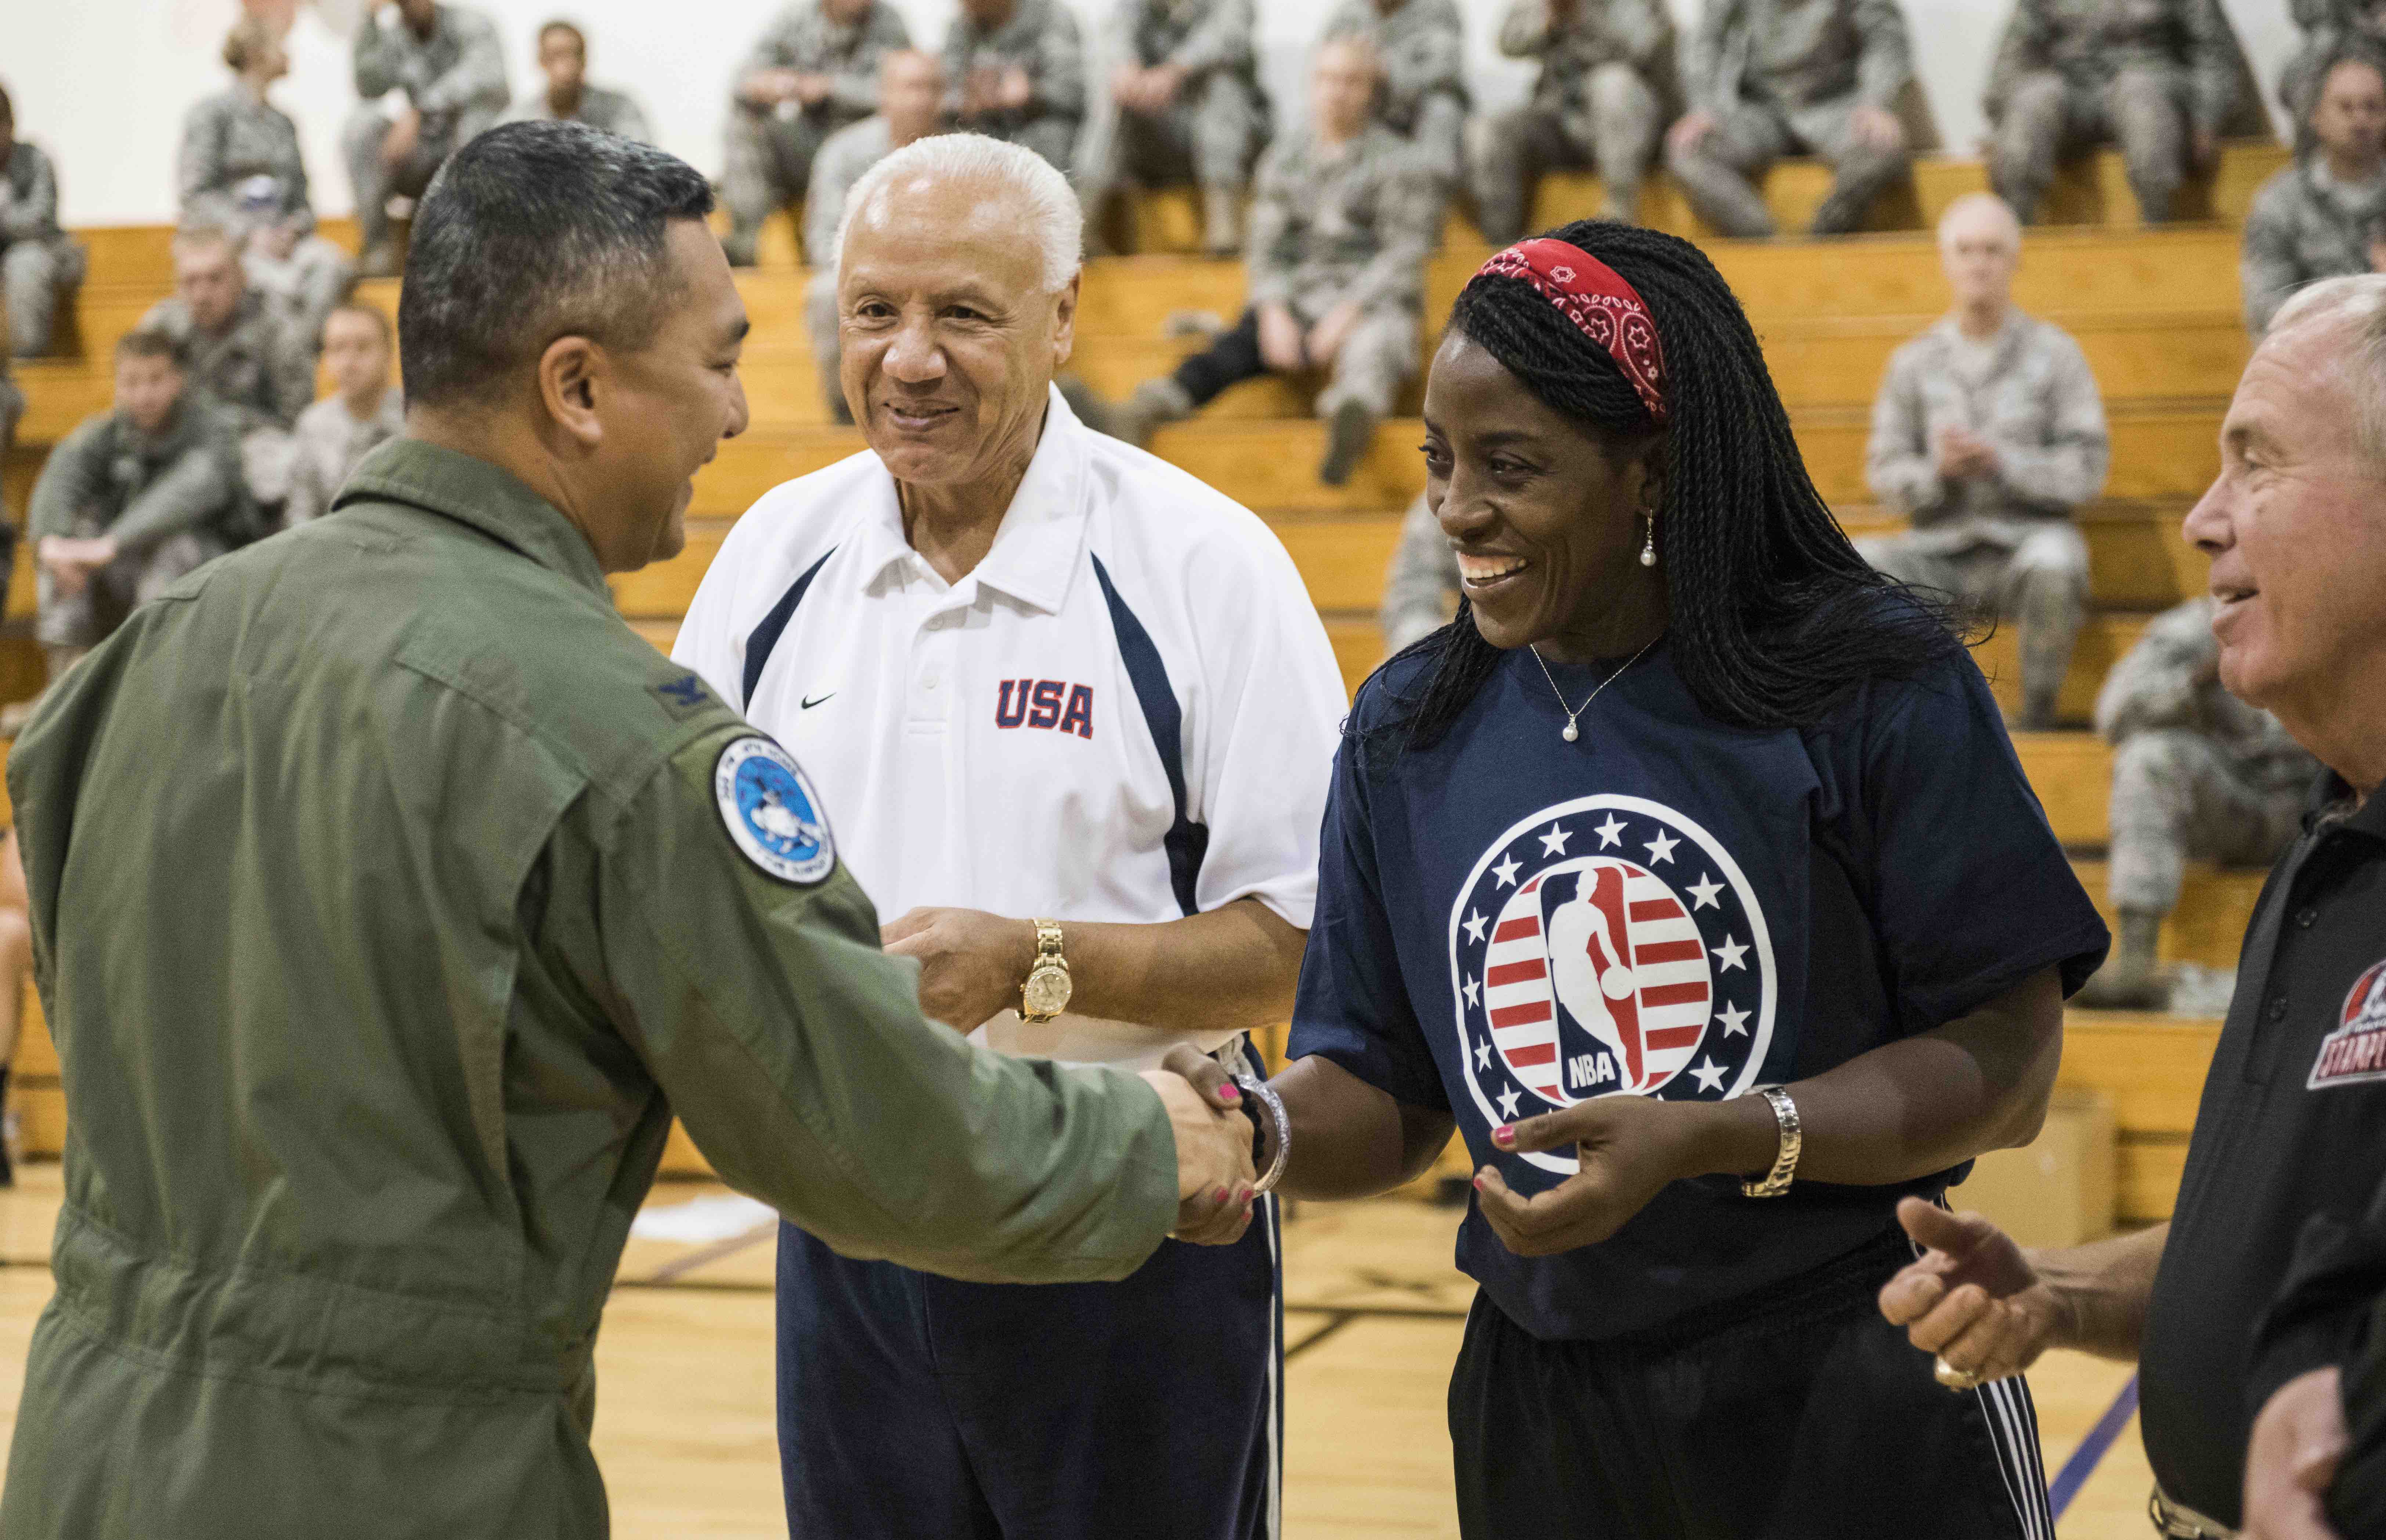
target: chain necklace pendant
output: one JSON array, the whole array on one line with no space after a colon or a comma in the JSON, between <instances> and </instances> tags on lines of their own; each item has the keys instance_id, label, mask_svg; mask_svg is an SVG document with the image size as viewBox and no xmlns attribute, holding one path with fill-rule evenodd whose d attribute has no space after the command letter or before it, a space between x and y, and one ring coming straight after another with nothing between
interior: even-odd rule
<instances>
[{"instance_id":1,"label":"chain necklace pendant","mask_svg":"<svg viewBox=\"0 0 2386 1540\"><path fill-rule=\"evenodd\" d=\"M1536 647L1528 647L1567 718L1562 732L1563 740L1570 744L1576 742L1580 737L1577 721L1609 685L1636 663L1655 642L1653 637L1632 655L1627 661L1596 687L1580 708L1569 708L1546 663Z\"/></svg>"}]
</instances>

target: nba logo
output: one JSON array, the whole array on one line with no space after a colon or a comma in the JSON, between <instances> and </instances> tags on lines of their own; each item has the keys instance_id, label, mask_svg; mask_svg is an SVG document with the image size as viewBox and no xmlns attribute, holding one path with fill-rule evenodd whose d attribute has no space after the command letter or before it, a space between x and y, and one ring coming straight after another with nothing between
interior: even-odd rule
<instances>
[{"instance_id":1,"label":"nba logo","mask_svg":"<svg viewBox=\"0 0 2386 1540\"><path fill-rule=\"evenodd\" d=\"M1753 1084L1770 1041L1777 980L1764 916L1735 860L1701 827L1674 810L1643 799L1599 795L1545 809L1515 826L1486 851L1453 910L1450 935L1457 1025L1471 1088L1487 1120L1501 1122L1611 1093L1713 1099L1739 1094ZM1553 1169L1573 1170L1571 1155L1526 1156Z\"/></svg>"}]
</instances>

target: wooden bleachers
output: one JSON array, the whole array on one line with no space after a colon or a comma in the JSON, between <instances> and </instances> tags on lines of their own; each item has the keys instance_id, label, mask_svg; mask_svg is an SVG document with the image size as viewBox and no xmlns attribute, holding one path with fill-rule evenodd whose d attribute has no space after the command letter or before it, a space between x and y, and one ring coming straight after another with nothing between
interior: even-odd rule
<instances>
[{"instance_id":1,"label":"wooden bleachers","mask_svg":"<svg viewBox=\"0 0 2386 1540\"><path fill-rule=\"evenodd\" d=\"M2216 222L2139 229L2116 157L2102 155L2066 171L2047 202L2051 225L2030 233L2016 298L2078 336L2105 393L2115 452L2104 499L2079 515L2092 553L2094 615L2081 639L2061 706L2069 723L2084 724L2102 675L2154 612L2202 588L2204 562L2179 536L2179 519L2211 479L2219 417L2248 349L2238 315L2236 218L2285 155L2274 145L2230 145L2215 178L2187 194L2187 208ZM1710 241L1664 179L1651 183L1643 220L1702 241L1752 316L1816 484L1852 535L1887 533L1903 522L1875 502L1862 472L1870 400L1890 352L1944 309L1944 287L1928 226L1953 197L1986 185L1978 162L1931 158L1873 212L1876 233L1830 243ZM1324 430L1305 415L1313 386L1265 379L1237 387L1197 420L1162 431L1153 449L1261 513L1283 540L1311 589L1349 684L1355 687L1381 655L1375 610L1402 511L1424 485L1416 419L1391 421L1348 486L1327 489L1314 480ZM667 650L704 567L735 519L769 487L860 450L860 434L829 425L803 331L803 287L790 227L780 220L765 234L762 267L739 280L755 328L744 373L755 423L697 478L688 552L670 563L615 580L616 600L640 634ZM1241 266L1188 256L1199 231L1190 198L1159 194L1129 209L1141 256L1092 262L1083 292L1074 369L1115 398L1200 344L1166 334L1172 315L1203 311L1231 322L1244 302ZM2166 1216L2216 1024L2073 1012L2063 1081L2111 1092L2122 1125L2121 1212L2135 1220ZM74 354L19 368L32 408L0 479L7 507L20 511L47 447L108 399L107 350L170 286L169 230L87 231L93 267L67 334ZM2021 759L2091 892L2102 901L2108 753L2088 732L2018 735ZM2196 869L2164 943L2171 958L2230 967L2259 876ZM54 1055L37 1021L29 1024L17 1082L31 1150L55 1150L64 1124ZM0 631L0 688L30 689L31 563L19 562ZM1428 314L1438 316L1488 251L1470 231L1454 224L1426 272ZM1768 179L1765 195L1787 229L1802 228L1828 183L1822 167L1788 161ZM1558 176L1544 183L1536 220L1551 224L1599 204L1593 179ZM2003 696L2015 686L2014 637L2003 630L1978 654ZM381 282L361 293L394 312L397 285Z\"/></svg>"}]
</instances>

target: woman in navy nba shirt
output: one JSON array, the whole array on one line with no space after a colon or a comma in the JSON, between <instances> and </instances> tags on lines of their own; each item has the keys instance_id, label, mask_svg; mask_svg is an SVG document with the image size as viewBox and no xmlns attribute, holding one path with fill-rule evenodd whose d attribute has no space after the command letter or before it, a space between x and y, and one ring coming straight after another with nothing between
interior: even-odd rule
<instances>
[{"instance_id":1,"label":"woman in navy nba shirt","mask_svg":"<svg viewBox=\"0 0 2386 1540\"><path fill-rule=\"evenodd\" d=\"M1939 1197L1981 1151L2026 1143L2040 1127L2060 1050L2062 1003L2101 959L2108 939L2025 780L1983 678L1928 599L1888 585L1861 562L1809 481L1749 323L1714 267L1683 241L1613 223L1579 223L1499 254L1464 289L1434 363L1425 402L1428 499L1460 559L1464 598L1456 622L1393 659L1362 689L1339 750L1282 1096L1293 1125L1285 1191L1329 1199L1384 1191L1425 1168L1457 1124L1479 1169L1457 1257L1480 1284L1450 1395L1462 1530L1470 1536L2052 1538L2028 1397L2018 1380L1983 1386L1913 1350L1874 1306L1875 1293L1914 1254L1894 1216L1902 1196Z\"/></svg>"}]
</instances>

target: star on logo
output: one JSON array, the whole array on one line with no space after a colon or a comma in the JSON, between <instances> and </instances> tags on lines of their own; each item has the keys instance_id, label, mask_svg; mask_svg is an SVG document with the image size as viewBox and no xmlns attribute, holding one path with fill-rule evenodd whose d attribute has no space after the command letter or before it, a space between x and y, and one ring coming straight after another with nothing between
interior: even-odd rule
<instances>
[{"instance_id":1,"label":"star on logo","mask_svg":"<svg viewBox=\"0 0 2386 1540\"><path fill-rule=\"evenodd\" d=\"M1477 1004L1480 987L1478 980L1469 977L1463 987L1463 993L1470 1008Z\"/></svg>"},{"instance_id":2,"label":"star on logo","mask_svg":"<svg viewBox=\"0 0 2386 1540\"><path fill-rule=\"evenodd\" d=\"M1691 1076L1698 1080L1702 1091L1712 1092L1719 1090L1726 1074L1725 1068L1713 1065L1710 1059L1702 1057L1701 1063L1690 1069Z\"/></svg>"},{"instance_id":3,"label":"star on logo","mask_svg":"<svg viewBox=\"0 0 2386 1540\"><path fill-rule=\"evenodd\" d=\"M1498 1099L1502 1118L1509 1121L1515 1120L1520 1095L1513 1086L1505 1090Z\"/></svg>"},{"instance_id":4,"label":"star on logo","mask_svg":"<svg viewBox=\"0 0 2386 1540\"><path fill-rule=\"evenodd\" d=\"M1479 944L1482 940L1484 928L1488 923L1486 919L1478 914L1470 911L1469 915L1463 927L1466 932L1470 943Z\"/></svg>"},{"instance_id":5,"label":"star on logo","mask_svg":"<svg viewBox=\"0 0 2386 1540\"><path fill-rule=\"evenodd\" d=\"M1564 855L1566 841L1572 837L1569 832L1553 824L1550 831L1539 837L1547 855Z\"/></svg>"},{"instance_id":6,"label":"star on logo","mask_svg":"<svg viewBox=\"0 0 2386 1540\"><path fill-rule=\"evenodd\" d=\"M1594 830L1601 838L1601 848L1605 849L1617 845L1626 827L1611 811L1609 818L1605 824L1597 827Z\"/></svg>"},{"instance_id":7,"label":"star on logo","mask_svg":"<svg viewBox=\"0 0 2386 1540\"><path fill-rule=\"evenodd\" d=\"M1487 1038L1478 1042L1475 1051L1475 1056L1478 1071L1487 1071L1493 1048L1490 1039Z\"/></svg>"},{"instance_id":8,"label":"star on logo","mask_svg":"<svg viewBox=\"0 0 2386 1540\"><path fill-rule=\"evenodd\" d=\"M1688 890L1694 898L1694 909L1715 906L1717 896L1723 890L1721 885L1714 880L1711 874L1702 877L1699 883L1691 886Z\"/></svg>"},{"instance_id":9,"label":"star on logo","mask_svg":"<svg viewBox=\"0 0 2386 1540\"><path fill-rule=\"evenodd\" d=\"M1513 885L1520 865L1511 854L1503 857L1502 863L1493 868L1494 875L1498 877L1500 886L1505 887Z\"/></svg>"},{"instance_id":10,"label":"star on logo","mask_svg":"<svg viewBox=\"0 0 2386 1540\"><path fill-rule=\"evenodd\" d=\"M1673 850L1680 843L1679 839L1667 836L1661 828L1655 838L1645 845L1651 855L1651 865L1671 862Z\"/></svg>"},{"instance_id":11,"label":"star on logo","mask_svg":"<svg viewBox=\"0 0 2386 1540\"><path fill-rule=\"evenodd\" d=\"M1727 936L1723 946L1712 949L1719 960L1719 971L1727 971L1744 967L1743 957L1750 948Z\"/></svg>"},{"instance_id":12,"label":"star on logo","mask_svg":"<svg viewBox=\"0 0 2386 1540\"><path fill-rule=\"evenodd\" d=\"M1727 1035L1748 1035L1745 1024L1750 1013L1744 1009L1727 1005L1719 1015Z\"/></svg>"}]
</instances>

